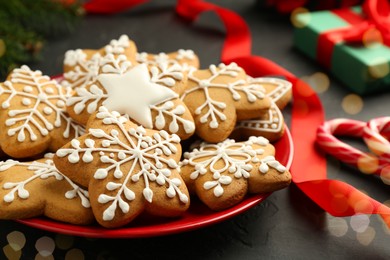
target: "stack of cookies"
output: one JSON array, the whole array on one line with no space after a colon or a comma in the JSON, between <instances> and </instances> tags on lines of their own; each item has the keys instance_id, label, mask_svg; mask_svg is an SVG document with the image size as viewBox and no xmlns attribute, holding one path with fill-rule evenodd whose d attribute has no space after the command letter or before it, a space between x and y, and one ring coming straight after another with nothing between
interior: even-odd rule
<instances>
[{"instance_id":1,"label":"stack of cookies","mask_svg":"<svg viewBox=\"0 0 390 260\"><path fill-rule=\"evenodd\" d=\"M277 78L251 78L236 63L211 65L206 69L199 69L199 59L192 50L179 50L173 53L150 54L137 52L136 44L124 35L98 50L70 50L65 54L63 79L55 80L23 66L12 71L6 81L0 84L0 142L1 152L6 159L0 163L0 219L14 219L44 216L60 221L83 225L96 222L107 228L117 228L128 224L143 212L156 216L171 217L181 216L190 206L190 202L195 196L212 210L223 210L239 203L249 194L271 192L288 186L291 180L289 171L275 159L275 148L271 143L279 139L284 133L284 123L281 111L291 99L291 83ZM182 150L183 140L194 144Z\"/></svg>"}]
</instances>

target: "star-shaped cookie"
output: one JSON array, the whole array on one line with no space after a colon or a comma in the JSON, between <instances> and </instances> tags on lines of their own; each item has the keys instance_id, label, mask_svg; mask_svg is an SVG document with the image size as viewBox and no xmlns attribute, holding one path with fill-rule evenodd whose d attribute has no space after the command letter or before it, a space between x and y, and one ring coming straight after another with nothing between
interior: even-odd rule
<instances>
[{"instance_id":1,"label":"star-shaped cookie","mask_svg":"<svg viewBox=\"0 0 390 260\"><path fill-rule=\"evenodd\" d=\"M55 81L44 75L39 71L32 71L27 65L20 68L14 69L5 82L0 84L0 148L7 154L16 158L22 158L29 157L40 154L46 151L55 151L73 138L78 136L84 133L84 128L70 118L66 112L65 101L71 94L71 89L62 87Z\"/></svg>"},{"instance_id":2,"label":"star-shaped cookie","mask_svg":"<svg viewBox=\"0 0 390 260\"><path fill-rule=\"evenodd\" d=\"M103 57L109 54L116 56L123 56L126 60L132 64L137 64L136 59L136 55L137 51L135 43L129 39L127 35L121 35L118 40L115 39L111 40L109 44L100 49L96 50L87 49L81 50L83 49L70 50L65 53L64 66L64 80L60 83L65 86L73 88L84 87L90 83L94 82L99 74L101 69L101 61Z\"/></svg>"},{"instance_id":3,"label":"star-shaped cookie","mask_svg":"<svg viewBox=\"0 0 390 260\"><path fill-rule=\"evenodd\" d=\"M291 176L288 170L275 159L275 149L265 137L250 137L248 141L244 142L236 142L232 139L228 139L218 144L201 143L200 147L190 152L184 153L184 159L181 163L181 174L191 193L195 193L200 199L204 203L210 208L214 210L220 210L228 208L242 201L244 197L247 193L265 193L274 191L288 186L291 181Z\"/></svg>"},{"instance_id":4,"label":"star-shaped cookie","mask_svg":"<svg viewBox=\"0 0 390 260\"><path fill-rule=\"evenodd\" d=\"M89 127L89 133L75 139L57 151L54 161L57 168L72 180L88 188L92 209L97 220L102 226L111 228L122 226L130 222L143 211L160 216L176 216L182 214L189 206L189 198L188 191L179 173L178 162L181 156L180 138L176 135L170 135L165 131L145 130L142 126L138 126L116 112L111 112L102 106L95 117L93 128Z\"/></svg>"},{"instance_id":5,"label":"star-shaped cookie","mask_svg":"<svg viewBox=\"0 0 390 260\"><path fill-rule=\"evenodd\" d=\"M170 133L174 133L178 135L183 139L189 138L195 132L195 125L191 113L175 92L169 87L175 85L176 81L178 84L187 78L175 74L170 76L165 74L160 77L155 77L156 71L152 70L149 71L147 65L143 64L133 66L124 58L107 55L102 61L102 73L97 77L95 82L88 85L84 88L77 88L75 94L67 100L67 110L72 118L82 124L86 124L92 113L94 113L100 105L104 105L109 109L128 115L130 119L148 128L160 130L163 129Z\"/></svg>"},{"instance_id":6,"label":"star-shaped cookie","mask_svg":"<svg viewBox=\"0 0 390 260\"><path fill-rule=\"evenodd\" d=\"M45 216L56 220L80 225L93 223L94 219L90 205L88 192L73 182L56 169L52 160L52 154L47 154L45 158L29 162L22 162L13 160L1 161L0 164L0 219L21 219L39 216Z\"/></svg>"},{"instance_id":7,"label":"star-shaped cookie","mask_svg":"<svg viewBox=\"0 0 390 260\"><path fill-rule=\"evenodd\" d=\"M245 71L234 63L228 65L222 64L217 66L212 65L206 70L190 70L188 77L188 83L186 89L181 97L193 115L196 127L196 133L204 140L210 142L219 142L224 140L230 135L233 130L237 120L244 120L258 117L267 112L271 104L271 100L266 96L264 88L259 85L248 83Z\"/></svg>"}]
</instances>

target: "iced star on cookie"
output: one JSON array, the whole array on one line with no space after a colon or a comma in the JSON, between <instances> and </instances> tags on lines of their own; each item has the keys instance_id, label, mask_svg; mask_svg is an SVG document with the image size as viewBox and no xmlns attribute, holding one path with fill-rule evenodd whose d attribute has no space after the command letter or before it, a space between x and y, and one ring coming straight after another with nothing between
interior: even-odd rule
<instances>
[{"instance_id":1,"label":"iced star on cookie","mask_svg":"<svg viewBox=\"0 0 390 260\"><path fill-rule=\"evenodd\" d=\"M179 96L170 89L151 81L150 75L146 65L142 64L131 69L127 72L121 75L115 74L100 74L97 79L100 82L107 92L108 97L103 103L103 105L112 111L117 111L120 113L129 115L129 117L135 120L139 123L148 128L152 128L153 126L151 111L151 106L152 106ZM137 95L134 93L142 93L142 95Z\"/></svg>"},{"instance_id":2,"label":"iced star on cookie","mask_svg":"<svg viewBox=\"0 0 390 260\"><path fill-rule=\"evenodd\" d=\"M101 72L95 81L89 84L84 88L77 88L74 95L67 100L67 111L73 119L82 124L86 124L91 116L103 105L112 111L117 111L127 116L135 122L142 125L147 128L167 131L172 134L176 134L182 139L186 139L195 133L195 125L190 111L174 90L186 85L187 79L185 75L179 72L163 73L165 66L154 66L150 67L146 64L133 66L123 55L116 57L110 54L106 56L102 59Z\"/></svg>"}]
</instances>

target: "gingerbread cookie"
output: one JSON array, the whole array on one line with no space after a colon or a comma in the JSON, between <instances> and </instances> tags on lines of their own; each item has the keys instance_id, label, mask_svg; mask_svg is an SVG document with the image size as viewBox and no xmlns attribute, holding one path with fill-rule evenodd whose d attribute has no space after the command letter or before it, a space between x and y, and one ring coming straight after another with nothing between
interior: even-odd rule
<instances>
[{"instance_id":1,"label":"gingerbread cookie","mask_svg":"<svg viewBox=\"0 0 390 260\"><path fill-rule=\"evenodd\" d=\"M111 40L109 44L98 50L90 50L86 49L84 50L78 49L74 50L70 50L65 53L64 66L64 80L60 83L65 86L73 88L84 87L90 83L94 82L99 74L101 69L101 61L103 57L109 54L116 56L120 56L125 57L126 60L132 64L137 64L136 59L136 55L137 51L135 43L129 39L127 35L123 35L117 40Z\"/></svg>"},{"instance_id":2,"label":"gingerbread cookie","mask_svg":"<svg viewBox=\"0 0 390 260\"><path fill-rule=\"evenodd\" d=\"M60 173L53 164L52 155L48 154L42 159L29 162L21 162L13 160L0 161L0 219L21 219L34 217L43 215L55 220L76 224L89 224L93 222L94 218L90 206L88 192Z\"/></svg>"},{"instance_id":3,"label":"gingerbread cookie","mask_svg":"<svg viewBox=\"0 0 390 260\"><path fill-rule=\"evenodd\" d=\"M237 204L241 201L247 193L265 193L274 191L288 186L291 181L291 176L288 170L274 158L275 150L268 140L263 137L250 137L248 141L244 142L239 142L229 139L217 144L201 143L200 148L183 154L185 158L181 163L181 174L191 193L195 193L200 199L204 203L210 208L214 210L222 210Z\"/></svg>"},{"instance_id":4,"label":"gingerbread cookie","mask_svg":"<svg viewBox=\"0 0 390 260\"><path fill-rule=\"evenodd\" d=\"M178 94L173 91L171 87L182 84L185 79L184 75L177 72L171 74L161 74L161 78L155 75L159 69L149 71L147 65L143 64L132 67L126 59L116 58L112 55L107 55L102 61L102 72L97 78L95 82L86 86L85 88L77 88L75 94L67 100L68 110L70 116L80 123L86 124L91 114L95 112L100 105L103 105L112 111L116 111L128 115L130 119L147 128L151 129L164 130L178 135L183 139L189 138L195 132L195 125L190 112L186 106L179 98Z\"/></svg>"},{"instance_id":5,"label":"gingerbread cookie","mask_svg":"<svg viewBox=\"0 0 390 260\"><path fill-rule=\"evenodd\" d=\"M276 141L284 135L284 119L280 110L286 106L291 99L292 95L292 85L290 82L276 78L269 78L265 77L255 78L248 77L248 82L261 85L265 90L267 95L272 101L271 107L269 108L268 112L255 119L245 120L237 122L235 129L230 138L239 139L243 138L246 139L251 136L263 136L272 142Z\"/></svg>"},{"instance_id":6,"label":"gingerbread cookie","mask_svg":"<svg viewBox=\"0 0 390 260\"><path fill-rule=\"evenodd\" d=\"M246 139L251 136L262 136L266 138L271 142L276 141L282 137L284 133L284 119L282 114L280 110L276 104L272 102L271 106L267 113L258 118L249 120L245 120L237 122L236 126L230 138L239 139Z\"/></svg>"},{"instance_id":7,"label":"gingerbread cookie","mask_svg":"<svg viewBox=\"0 0 390 260\"><path fill-rule=\"evenodd\" d=\"M199 59L195 53L191 50L178 49L178 51L170 53L166 53L162 52L158 54L150 54L145 52L137 53L136 58L137 62L141 63L145 63L148 65L152 65L156 66L157 64L166 63L170 66L173 65L180 65L183 69L187 71L192 68L199 69Z\"/></svg>"},{"instance_id":8,"label":"gingerbread cookie","mask_svg":"<svg viewBox=\"0 0 390 260\"><path fill-rule=\"evenodd\" d=\"M100 107L94 122L94 128L89 128L89 133L72 141L57 151L54 161L57 168L74 181L88 187L92 209L97 220L102 226L110 228L122 226L130 222L143 211L160 216L178 216L189 208L189 198L188 191L178 171L178 162L181 156L180 138L176 135L170 135L165 131L146 130L142 127L134 124L117 112L110 112L104 107Z\"/></svg>"},{"instance_id":9,"label":"gingerbread cookie","mask_svg":"<svg viewBox=\"0 0 390 260\"><path fill-rule=\"evenodd\" d=\"M259 85L248 83L245 71L234 63L228 65L220 64L219 66L211 65L208 70L190 70L188 77L188 84L186 89L181 98L190 110L194 118L196 127L196 133L204 140L211 142L219 142L224 140L230 135L233 130L237 120L244 120L258 117L267 112L271 104L271 100L266 96L264 88Z\"/></svg>"},{"instance_id":10,"label":"gingerbread cookie","mask_svg":"<svg viewBox=\"0 0 390 260\"><path fill-rule=\"evenodd\" d=\"M292 84L288 81L282 79L269 77L263 77L253 78L248 76L247 80L250 84L254 84L262 86L265 90L267 95L278 107L281 110L289 103L292 98Z\"/></svg>"},{"instance_id":11,"label":"gingerbread cookie","mask_svg":"<svg viewBox=\"0 0 390 260\"><path fill-rule=\"evenodd\" d=\"M14 69L5 82L0 84L0 148L7 154L16 158L24 158L40 154L46 151L55 151L66 143L84 133L84 128L72 120L65 111L66 100L71 94L71 89L64 88L55 81L44 75L39 71L32 71L27 65L20 68Z\"/></svg>"}]
</instances>

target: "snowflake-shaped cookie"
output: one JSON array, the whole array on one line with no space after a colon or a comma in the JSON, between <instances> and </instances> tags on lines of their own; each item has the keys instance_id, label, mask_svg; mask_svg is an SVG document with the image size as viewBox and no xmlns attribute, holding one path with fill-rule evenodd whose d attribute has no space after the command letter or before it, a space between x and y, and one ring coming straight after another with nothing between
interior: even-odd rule
<instances>
[{"instance_id":1,"label":"snowflake-shaped cookie","mask_svg":"<svg viewBox=\"0 0 390 260\"><path fill-rule=\"evenodd\" d=\"M14 69L5 82L0 85L0 124L1 128L0 135L0 145L2 150L7 154L17 158L22 158L37 155L47 150L54 151L72 139L84 133L84 128L72 120L66 112L66 100L71 94L71 89L64 88L55 81L44 75L39 71L32 71L27 65L20 68Z\"/></svg>"},{"instance_id":2,"label":"snowflake-shaped cookie","mask_svg":"<svg viewBox=\"0 0 390 260\"><path fill-rule=\"evenodd\" d=\"M34 217L43 215L56 220L67 222L74 224L88 224L93 222L94 218L90 206L88 192L73 182L67 177L61 174L54 165L52 160L53 154L47 154L45 158L29 162L21 162L13 160L0 161L0 219L17 219Z\"/></svg>"},{"instance_id":3,"label":"snowflake-shaped cookie","mask_svg":"<svg viewBox=\"0 0 390 260\"><path fill-rule=\"evenodd\" d=\"M274 148L265 137L250 137L248 141L244 142L239 142L229 139L217 144L201 143L199 149L184 153L184 159L181 163L181 174L190 191L196 193L200 200L213 210L221 210L232 206L240 202L247 193L262 193L271 192L288 186L291 180L291 176L287 169L276 160L274 156L275 152Z\"/></svg>"},{"instance_id":4,"label":"snowflake-shaped cookie","mask_svg":"<svg viewBox=\"0 0 390 260\"><path fill-rule=\"evenodd\" d=\"M220 64L219 66L211 65L208 70L191 70L188 75L189 82L185 91L181 97L193 115L196 127L196 133L203 139L209 142L219 142L224 140L230 135L234 128L236 121L254 118L262 114L266 113L271 104L270 100L265 94L265 89L259 85L247 83L247 77L243 69L239 67L234 62L228 65Z\"/></svg>"},{"instance_id":5,"label":"snowflake-shaped cookie","mask_svg":"<svg viewBox=\"0 0 390 260\"><path fill-rule=\"evenodd\" d=\"M164 131L145 130L142 126L137 126L116 112L110 112L104 107L100 107L94 122L94 128L89 127L89 133L72 141L57 152L54 161L59 170L76 182L89 188L91 204L96 218L100 224L106 227L117 227L127 224L143 211L156 215L165 216L176 216L184 212L189 206L189 197L187 189L178 171L178 164L181 154L180 138L176 135L170 135Z\"/></svg>"},{"instance_id":6,"label":"snowflake-shaped cookie","mask_svg":"<svg viewBox=\"0 0 390 260\"><path fill-rule=\"evenodd\" d=\"M117 40L115 39L111 40L109 44L98 50L81 50L83 49L70 50L65 53L64 66L64 79L61 84L67 87L76 88L80 87L83 88L90 83L95 82L95 81L101 70L102 60L108 53L114 56L125 56L127 61L136 65L135 56L137 52L135 43L129 39L127 35L123 35Z\"/></svg>"},{"instance_id":7,"label":"snowflake-shaped cookie","mask_svg":"<svg viewBox=\"0 0 390 260\"><path fill-rule=\"evenodd\" d=\"M252 84L258 84L265 88L266 94L272 101L271 106L267 112L257 118L246 120L244 120L237 122L235 129L231 137L235 139L246 138L253 136L262 136L273 142L283 136L284 132L284 120L283 115L280 110L286 106L291 99L292 95L292 85L290 82L276 78L269 78L265 77L255 78L248 77L248 81Z\"/></svg>"},{"instance_id":8,"label":"snowflake-shaped cookie","mask_svg":"<svg viewBox=\"0 0 390 260\"><path fill-rule=\"evenodd\" d=\"M80 123L86 124L91 114L95 112L100 105L105 105L110 111L116 111L128 115L130 119L142 125L147 128L167 131L178 135L183 139L189 138L195 132L195 125L191 113L179 97L171 88L182 85L187 81L184 72L174 71L163 73L164 69L168 69L163 63L158 66L148 66L144 64L133 66L127 60L124 56L107 55L102 61L102 72L97 78L95 82L88 85L84 88L78 88L73 96L68 99L67 103L70 116Z\"/></svg>"}]
</instances>

